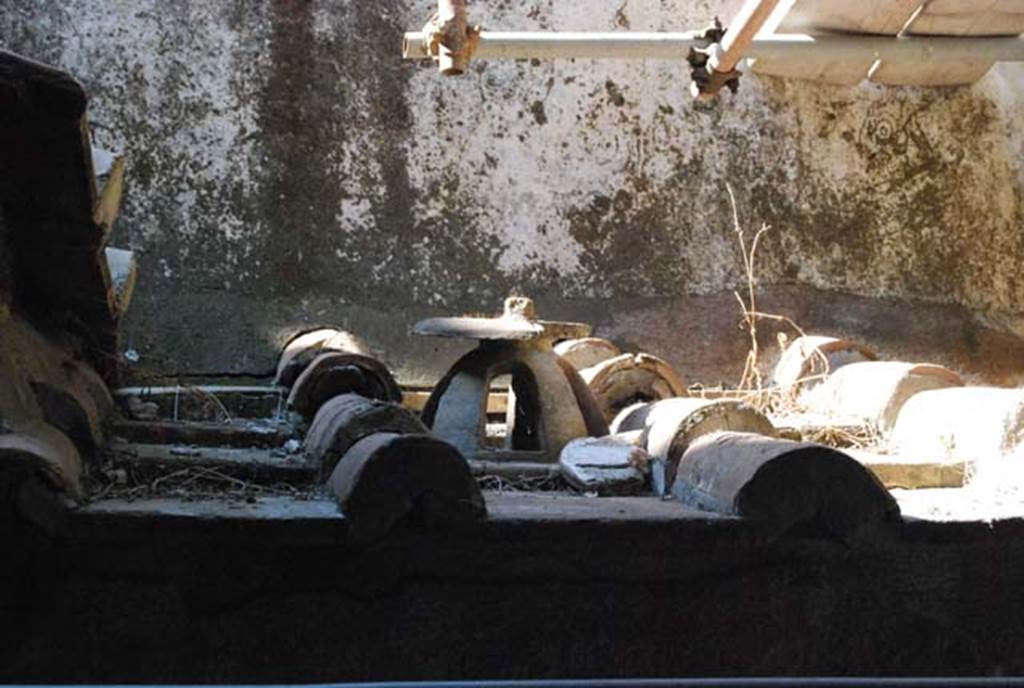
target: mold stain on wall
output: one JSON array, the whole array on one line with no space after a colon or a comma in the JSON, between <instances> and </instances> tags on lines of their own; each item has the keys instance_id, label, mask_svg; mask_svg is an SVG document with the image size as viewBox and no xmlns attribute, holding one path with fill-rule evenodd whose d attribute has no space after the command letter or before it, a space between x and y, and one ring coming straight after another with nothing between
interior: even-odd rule
<instances>
[{"instance_id":1,"label":"mold stain on wall","mask_svg":"<svg viewBox=\"0 0 1024 688\"><path fill-rule=\"evenodd\" d=\"M968 308L984 325L1024 333L1020 318L1024 287L1015 274L1024 248L1024 133L1012 124L1024 109L1021 70L1000 66L973 87L948 89L824 86L747 75L739 94L707 108L692 104L685 71L674 61L474 62L464 78L443 80L432 66L398 60L401 33L424 23L433 6L425 0L274 0L216 3L185 0L172 13L157 1L12 2L0 22L0 36L10 48L73 71L92 93L93 133L100 146L129 152L129 185L117 240L140 251L142 271L125 338L155 373L269 371L282 338L297 327L328 322L359 330L405 378L427 378L444 368L449 353L400 335L421 315L491 308L510 290L531 293L566 317L591 318L608 331L620 331L613 315L637 298L671 321L688 298L729 292L742 278L725 185L735 189L742 226L772 225L759 254L761 284L793 284L873 298L901 298ZM740 3L715 4L690 0L473 3L473 19L487 27L511 30L673 30L703 26L716 12L729 17ZM677 362L684 353L658 351Z\"/></svg>"}]
</instances>

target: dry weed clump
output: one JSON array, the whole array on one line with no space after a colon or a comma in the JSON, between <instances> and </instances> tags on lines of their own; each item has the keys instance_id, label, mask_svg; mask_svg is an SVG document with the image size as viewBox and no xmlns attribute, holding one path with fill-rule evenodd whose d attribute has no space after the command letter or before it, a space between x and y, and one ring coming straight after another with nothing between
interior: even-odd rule
<instances>
[{"instance_id":1,"label":"dry weed clump","mask_svg":"<svg viewBox=\"0 0 1024 688\"><path fill-rule=\"evenodd\" d=\"M763 411L771 410L780 413L789 410L797 411L796 400L789 390L781 390L777 387L765 389L763 375L761 371L760 345L758 341L758 322L764 320L780 323L789 327L799 336L806 336L806 332L797 323L787 316L759 311L756 300L756 276L757 252L761 239L772 228L764 223L755 234L748 247L745 233L739 221L737 204L731 185L726 184L726 188L729 196L733 222L733 228L740 249L746 285L746 299L735 289L733 293L742 311L741 327L745 327L750 339L750 343L742 374L736 390L743 399ZM821 371L799 381L803 382L822 378L828 374L828 359L820 352L816 352L816 357L820 359ZM783 333L779 333L778 339L780 348L785 348L789 338Z\"/></svg>"},{"instance_id":2,"label":"dry weed clump","mask_svg":"<svg viewBox=\"0 0 1024 688\"><path fill-rule=\"evenodd\" d=\"M726 185L732 213L733 228L742 258L745 287L743 296L738 289L733 292L742 312L741 327L746 330L750 341L743 371L735 390L721 393L721 397L737 399L774 418L799 418L809 411L800 401L798 391L805 384L822 380L830 374L830 366L827 356L819 350L815 350L810 374L800 379L791 387L765 386L757 324L762 321L770 321L789 328L797 337L807 337L806 331L789 316L761 311L757 306L757 252L763 236L772 228L764 223L748 243L745 231L740 224L735 196L730 185ZM868 426L852 427L842 424L826 423L809 427L801 436L802 440L835 447L856 448L878 448L882 443L882 438L875 429ZM789 344L789 336L784 332L778 332L777 339L781 351Z\"/></svg>"},{"instance_id":3,"label":"dry weed clump","mask_svg":"<svg viewBox=\"0 0 1024 688\"><path fill-rule=\"evenodd\" d=\"M132 387L174 387L176 391L169 419L174 421L183 420L186 413L190 420L203 420L209 422L231 423L235 419L217 394L205 389L200 385L184 382L178 377L170 377L155 373L149 368L133 364L130 373ZM182 406L189 403L194 404L183 410ZM282 413L280 407L276 415L280 417ZM141 420L153 419L142 416Z\"/></svg>"},{"instance_id":4,"label":"dry weed clump","mask_svg":"<svg viewBox=\"0 0 1024 688\"><path fill-rule=\"evenodd\" d=\"M286 496L298 499L310 499L316 496L319 488L312 486L299 486L282 482L263 484L232 474L229 468L205 466L191 466L154 476L150 473L133 470L130 463L122 462L92 473L87 484L87 501L98 501L104 499L117 499L129 501L161 497L172 497L188 501L215 499L235 501L255 502L259 497Z\"/></svg>"},{"instance_id":5,"label":"dry weed clump","mask_svg":"<svg viewBox=\"0 0 1024 688\"><path fill-rule=\"evenodd\" d=\"M516 478L492 474L486 474L476 477L477 484L481 490L503 493L530 492L576 492L570 485L560 474L541 476L524 476Z\"/></svg>"}]
</instances>

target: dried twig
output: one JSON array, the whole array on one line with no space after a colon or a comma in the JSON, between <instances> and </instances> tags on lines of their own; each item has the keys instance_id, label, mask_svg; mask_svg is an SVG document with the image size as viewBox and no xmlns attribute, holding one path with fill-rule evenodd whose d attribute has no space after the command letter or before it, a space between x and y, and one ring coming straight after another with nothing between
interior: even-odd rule
<instances>
[{"instance_id":1,"label":"dried twig","mask_svg":"<svg viewBox=\"0 0 1024 688\"><path fill-rule=\"evenodd\" d=\"M203 499L236 499L252 501L261 496L288 496L298 499L310 499L317 493L317 487L299 486L281 482L269 485L253 482L231 475L216 467L193 466L184 468L149 479L142 479L131 471L125 472L122 484L110 478L94 480L89 497L90 502L106 498L132 500L150 497L172 496L188 500Z\"/></svg>"},{"instance_id":2,"label":"dried twig","mask_svg":"<svg viewBox=\"0 0 1024 688\"><path fill-rule=\"evenodd\" d=\"M199 397L213 402L223 415L222 423L230 423L232 420L232 416L216 394L193 385L181 385L182 389L194 394Z\"/></svg>"},{"instance_id":3,"label":"dried twig","mask_svg":"<svg viewBox=\"0 0 1024 688\"><path fill-rule=\"evenodd\" d=\"M813 442L839 448L868 449L877 449L884 445L884 440L876 428L867 424L856 428L847 428L836 426L828 426L817 428L812 431L802 433L802 441Z\"/></svg>"},{"instance_id":4,"label":"dried twig","mask_svg":"<svg viewBox=\"0 0 1024 688\"><path fill-rule=\"evenodd\" d=\"M757 249L761 238L771 227L763 225L755 234L748 250L744 232L739 221L737 204L731 186L727 184L726 188L730 199L734 229L741 251L747 285L747 302L743 300L738 291L734 291L734 295L739 303L744 316L743 321L747 328L751 340L750 347L738 388L742 390L749 389L762 390L762 378L759 368L759 345L757 339L757 322L760 316L756 308L756 298L755 291L756 279L755 270Z\"/></svg>"},{"instance_id":5,"label":"dried twig","mask_svg":"<svg viewBox=\"0 0 1024 688\"><path fill-rule=\"evenodd\" d=\"M477 483L481 490L496 491L500 493L513 492L554 492L573 491L568 483L558 474L542 476L522 477L516 479L490 474L477 476Z\"/></svg>"},{"instance_id":6,"label":"dried twig","mask_svg":"<svg viewBox=\"0 0 1024 688\"><path fill-rule=\"evenodd\" d=\"M790 395L785 395L777 388L765 389L760 368L760 348L758 340L758 321L769 320L789 325L801 338L807 335L797 323L787 316L762 312L757 309L756 294L756 264L757 252L761 239L771 228L765 223L755 234L748 247L744 231L740 224L737 204L731 185L726 184L731 207L734 229L741 252L746 282L746 301L737 290L733 292L743 314L742 324L746 327L750 338L750 345L737 391L743 400L761 410L786 404L793 405L797 401ZM822 352L816 351L814 355L824 363L824 374L828 373L828 360Z\"/></svg>"}]
</instances>

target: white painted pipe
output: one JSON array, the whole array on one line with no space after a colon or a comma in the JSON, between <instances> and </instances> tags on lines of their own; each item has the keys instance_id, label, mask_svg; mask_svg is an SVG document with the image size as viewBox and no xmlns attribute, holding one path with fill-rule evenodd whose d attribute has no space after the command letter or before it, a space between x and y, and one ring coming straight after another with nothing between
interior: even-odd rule
<instances>
[{"instance_id":1,"label":"white painted pipe","mask_svg":"<svg viewBox=\"0 0 1024 688\"><path fill-rule=\"evenodd\" d=\"M879 59L894 63L932 62L941 57L942 61L973 60L985 62L1024 61L1024 37L954 37L920 36L889 37L860 35L820 35L787 34L754 38L746 56L755 59L821 61ZM685 59L691 47L698 45L696 32L664 33L617 32L499 32L483 31L473 59ZM404 35L403 57L407 59L428 59L421 32L409 32Z\"/></svg>"},{"instance_id":2,"label":"white painted pipe","mask_svg":"<svg viewBox=\"0 0 1024 688\"><path fill-rule=\"evenodd\" d=\"M242 394L288 394L288 388L270 385L263 386L207 385L196 385L190 386L181 385L177 386L144 386L119 388L113 391L113 395L117 397L129 397L133 396L142 397L187 393L193 390L197 390L202 393L215 394L229 394L233 393Z\"/></svg>"},{"instance_id":3,"label":"white painted pipe","mask_svg":"<svg viewBox=\"0 0 1024 688\"><path fill-rule=\"evenodd\" d=\"M737 15L729 25L717 50L712 55L708 65L716 71L724 73L732 72L748 50L750 45L778 4L780 0L748 0Z\"/></svg>"}]
</instances>

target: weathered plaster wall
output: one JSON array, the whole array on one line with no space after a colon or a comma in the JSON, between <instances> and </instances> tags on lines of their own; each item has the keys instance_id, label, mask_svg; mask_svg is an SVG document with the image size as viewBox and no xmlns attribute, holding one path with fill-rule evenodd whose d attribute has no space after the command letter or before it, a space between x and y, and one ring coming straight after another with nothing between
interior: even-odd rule
<instances>
[{"instance_id":1,"label":"weathered plaster wall","mask_svg":"<svg viewBox=\"0 0 1024 688\"><path fill-rule=\"evenodd\" d=\"M663 354L694 380L737 375L745 348L732 291L743 279L725 187L734 187L744 227L772 226L759 251L759 277L771 306L808 326L870 336L892 350L936 358L1005 383L1023 379L1024 282L1017 277L1024 237L1024 66L1001 65L973 87L946 89L817 86L768 78L745 77L740 94L710 108L692 105L684 65L673 62L476 63L465 78L443 81L430 66L398 60L401 31L420 26L431 12L430 0L285 0L0 1L0 45L73 71L90 91L95 141L130 154L130 184L117 239L141 252L142 271L124 341L142 355L136 372L259 373L271 369L280 340L297 327L331 322L355 329L407 380L429 380L451 361L460 345L413 340L407 330L419 316L493 308L512 289L536 296L546 316L590 319L605 335ZM664 30L700 27L717 13L728 18L739 4L676 0L521 0L478 2L471 7L474 21L501 29Z\"/></svg>"}]
</instances>

